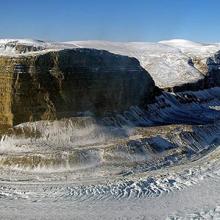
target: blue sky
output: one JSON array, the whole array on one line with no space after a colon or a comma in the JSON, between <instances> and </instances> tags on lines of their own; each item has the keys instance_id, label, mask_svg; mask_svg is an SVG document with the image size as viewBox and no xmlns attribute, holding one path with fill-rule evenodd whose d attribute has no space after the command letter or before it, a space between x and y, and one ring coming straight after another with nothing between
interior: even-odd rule
<instances>
[{"instance_id":1,"label":"blue sky","mask_svg":"<svg viewBox=\"0 0 220 220\"><path fill-rule=\"evenodd\" d=\"M180 38L203 42L220 42L220 0L9 0L0 0L0 38L28 38L63 41L72 40L86 40L90 39L120 41L157 41L165 39Z\"/></svg>"}]
</instances>

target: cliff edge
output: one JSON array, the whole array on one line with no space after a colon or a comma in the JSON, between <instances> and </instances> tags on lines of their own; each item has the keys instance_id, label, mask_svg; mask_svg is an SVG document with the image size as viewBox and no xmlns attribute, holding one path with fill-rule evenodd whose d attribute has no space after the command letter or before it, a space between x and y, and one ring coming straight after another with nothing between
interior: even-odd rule
<instances>
[{"instance_id":1,"label":"cliff edge","mask_svg":"<svg viewBox=\"0 0 220 220\"><path fill-rule=\"evenodd\" d=\"M151 101L154 96L155 87L154 82L148 72L141 67L138 60L124 56L116 55L106 51L101 50L76 48L74 49L66 49L54 51L48 51L44 53L35 53L28 55L21 55L12 57L8 56L0 56L0 124L12 126L23 122L41 120L51 120L88 114L99 115L106 115L113 112L121 112L133 105L139 106Z\"/></svg>"}]
</instances>

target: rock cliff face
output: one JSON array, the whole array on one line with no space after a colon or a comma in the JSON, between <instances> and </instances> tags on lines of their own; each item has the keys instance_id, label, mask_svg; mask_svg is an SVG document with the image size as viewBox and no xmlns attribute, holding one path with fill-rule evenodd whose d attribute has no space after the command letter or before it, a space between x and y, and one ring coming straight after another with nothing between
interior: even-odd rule
<instances>
[{"instance_id":1,"label":"rock cliff face","mask_svg":"<svg viewBox=\"0 0 220 220\"><path fill-rule=\"evenodd\" d=\"M210 87L213 86L220 86L220 51L218 51L218 52L213 55L215 56L213 56L208 59L207 60L208 75L207 76L207 82Z\"/></svg>"},{"instance_id":2,"label":"rock cliff face","mask_svg":"<svg viewBox=\"0 0 220 220\"><path fill-rule=\"evenodd\" d=\"M141 105L148 102L153 98L155 86L153 81L149 74L140 65L136 59L112 54L106 51L95 50L91 49L68 49L27 56L9 57L0 57L0 124L9 125L13 125L28 121L43 120L50 120L80 115L84 112L90 112L96 115L106 115L111 112L120 112L125 110L132 105Z\"/></svg>"}]
</instances>

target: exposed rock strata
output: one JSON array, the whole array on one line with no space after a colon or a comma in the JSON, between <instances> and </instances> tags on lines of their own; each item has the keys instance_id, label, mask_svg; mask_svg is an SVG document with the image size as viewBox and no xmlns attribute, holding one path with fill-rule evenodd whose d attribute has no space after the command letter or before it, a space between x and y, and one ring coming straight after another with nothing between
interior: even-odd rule
<instances>
[{"instance_id":1,"label":"exposed rock strata","mask_svg":"<svg viewBox=\"0 0 220 220\"><path fill-rule=\"evenodd\" d=\"M68 49L29 56L7 57L0 57L0 78L1 82L0 91L0 124L14 125L22 122L40 120L50 120L79 115L85 112L90 112L97 115L104 115L110 112L120 112L125 110L132 105L141 105L148 102L153 98L155 86L153 81L149 74L142 68L136 59L112 54L106 51L101 51L89 49Z\"/></svg>"}]
</instances>

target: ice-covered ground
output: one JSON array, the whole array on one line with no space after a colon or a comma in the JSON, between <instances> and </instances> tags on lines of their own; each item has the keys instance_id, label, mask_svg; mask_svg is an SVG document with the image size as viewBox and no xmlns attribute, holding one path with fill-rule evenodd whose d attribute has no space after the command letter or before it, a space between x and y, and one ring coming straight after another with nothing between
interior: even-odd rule
<instances>
[{"instance_id":1,"label":"ice-covered ground","mask_svg":"<svg viewBox=\"0 0 220 220\"><path fill-rule=\"evenodd\" d=\"M161 41L159 43L170 46L180 49L183 53L187 54L190 56L200 56L207 57L216 52L216 50L219 50L219 43L211 44L199 43L186 40L182 39L171 39L173 40Z\"/></svg>"},{"instance_id":2,"label":"ice-covered ground","mask_svg":"<svg viewBox=\"0 0 220 220\"><path fill-rule=\"evenodd\" d=\"M173 94L165 92L158 97L156 103L152 104L145 110L134 107L122 114L98 120L89 117L50 122L43 121L18 125L1 138L0 147L0 214L2 219L150 219L219 219L220 191L220 115L219 108L220 104L219 87L206 90Z\"/></svg>"},{"instance_id":3,"label":"ice-covered ground","mask_svg":"<svg viewBox=\"0 0 220 220\"><path fill-rule=\"evenodd\" d=\"M200 159L193 162L152 172L143 173L139 175L121 178L115 181L113 176L110 180L93 180L68 182L68 180L60 182L33 182L30 178L29 182L22 181L18 182L1 181L0 193L1 197L0 202L1 212L1 219L150 219L219 219L219 209L220 199L219 195L220 189L220 176L219 163L220 153L218 148Z\"/></svg>"}]
</instances>

